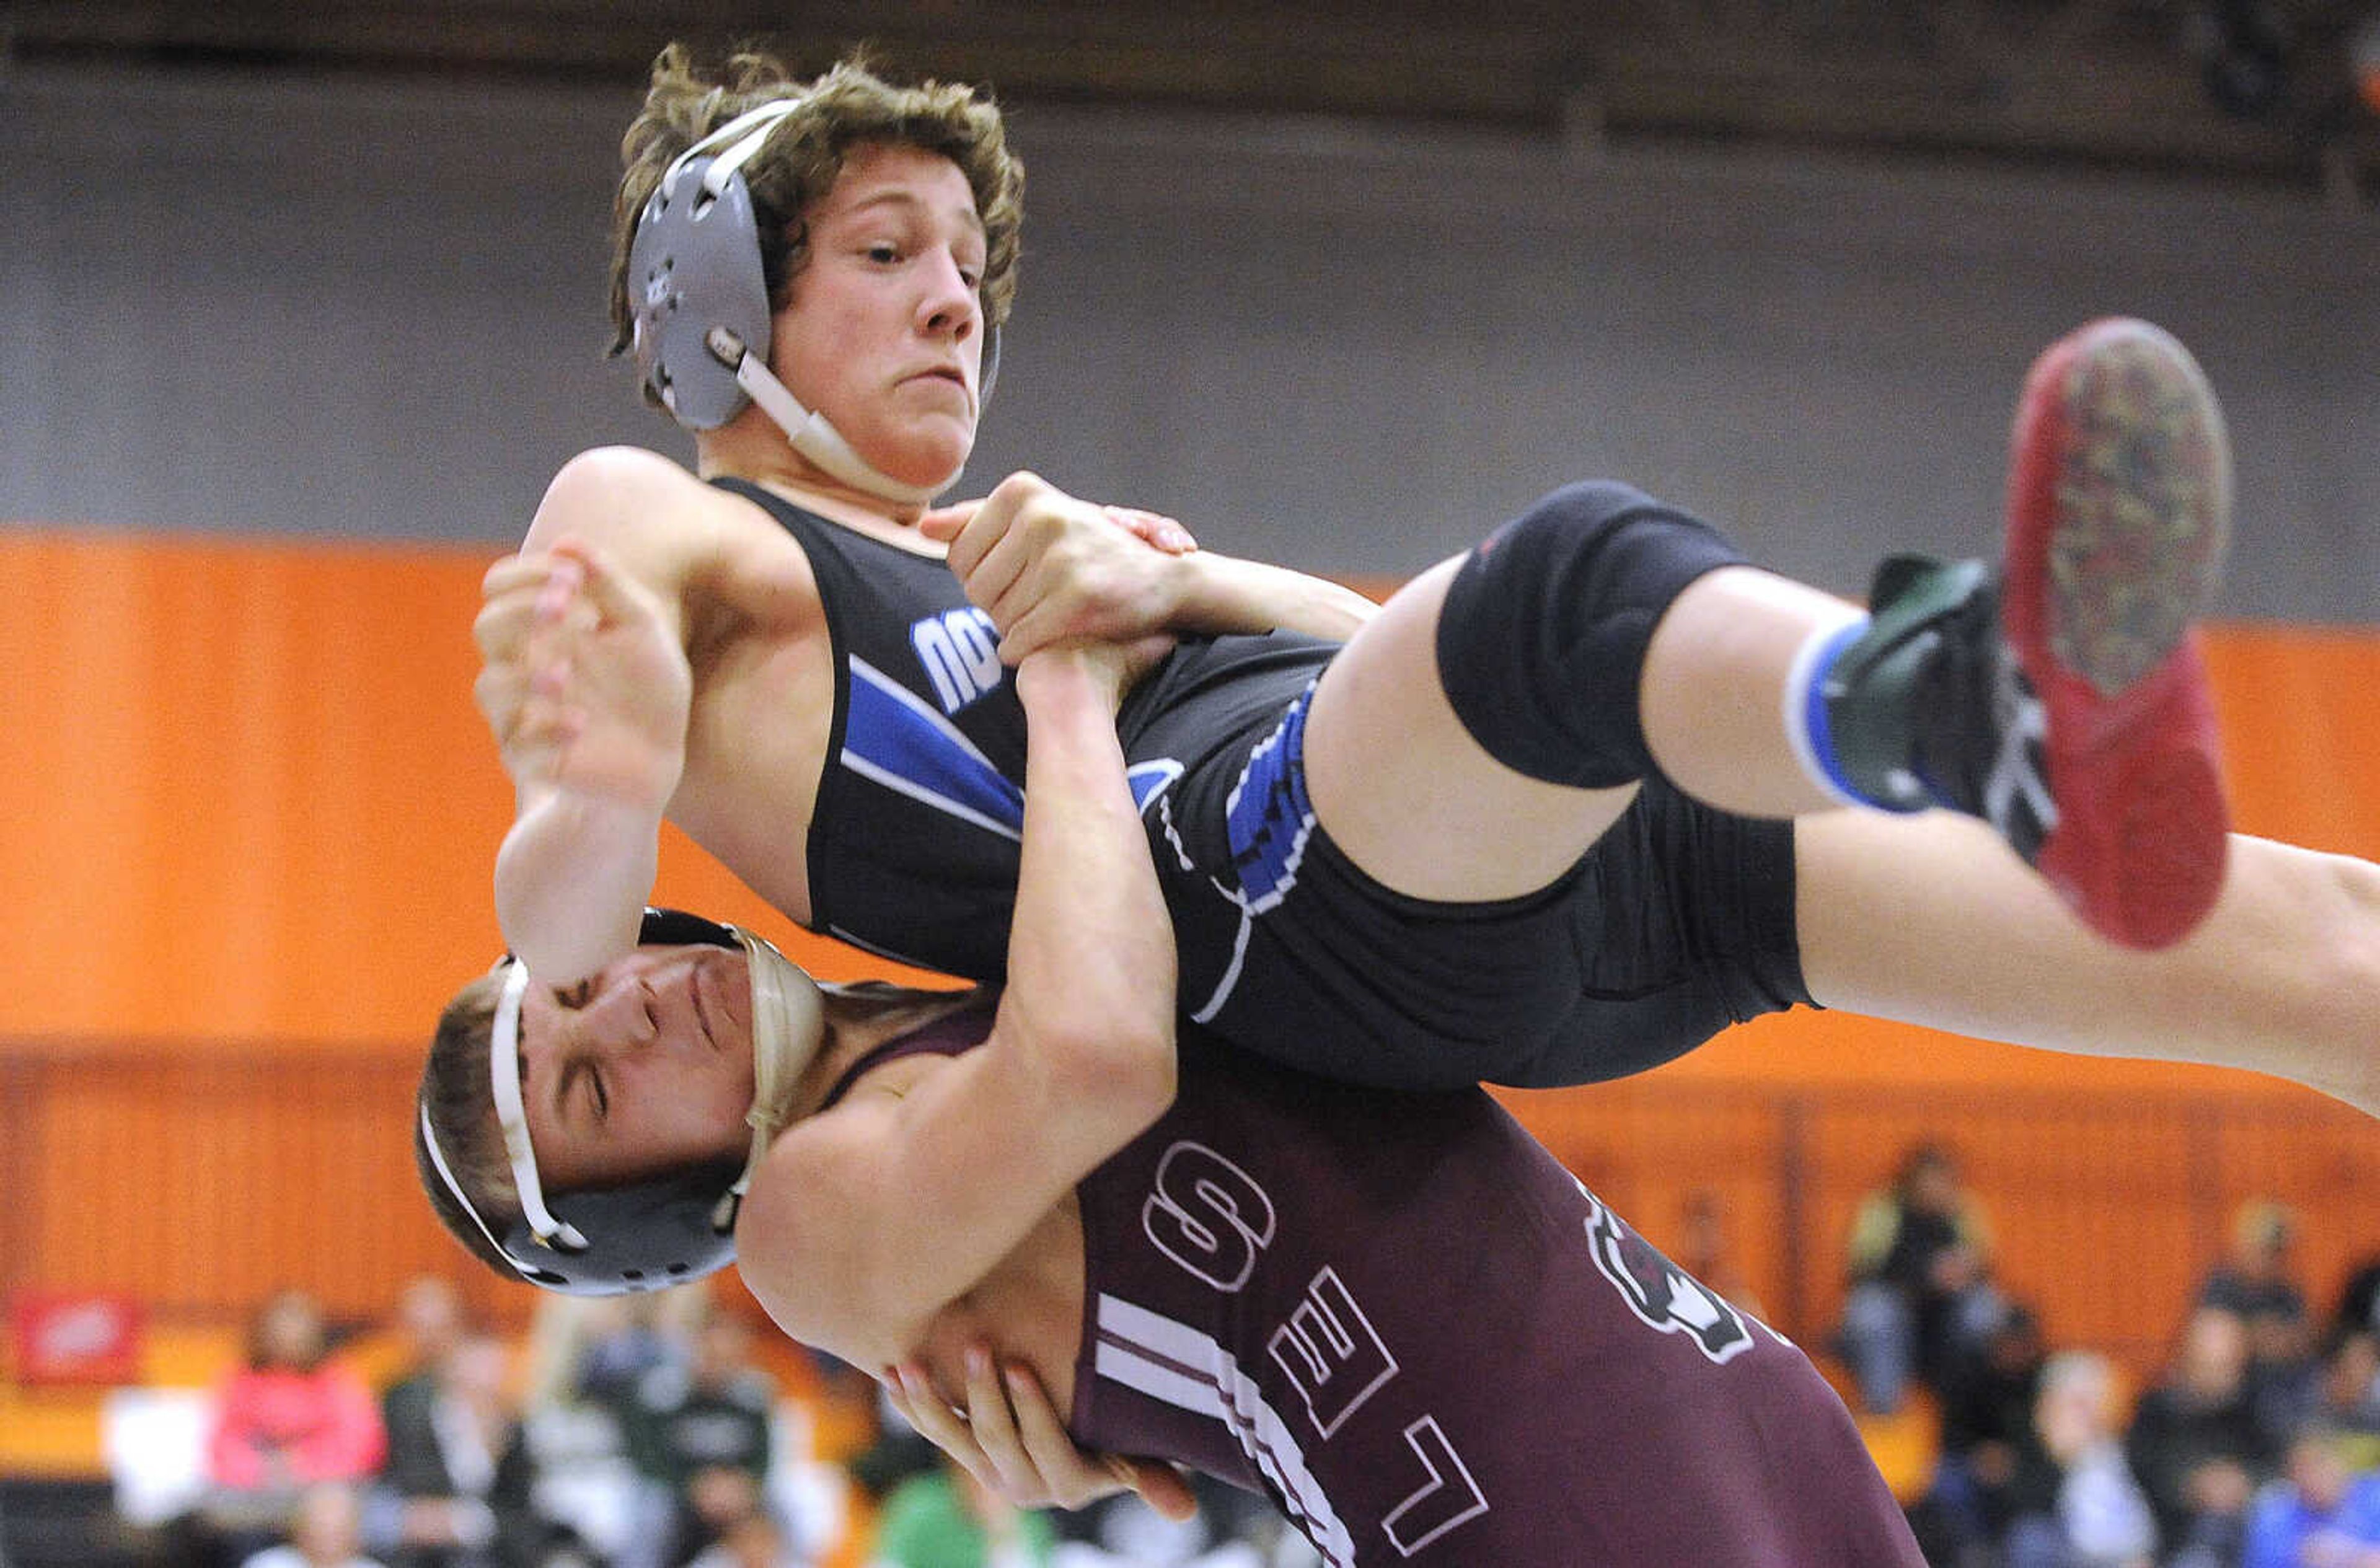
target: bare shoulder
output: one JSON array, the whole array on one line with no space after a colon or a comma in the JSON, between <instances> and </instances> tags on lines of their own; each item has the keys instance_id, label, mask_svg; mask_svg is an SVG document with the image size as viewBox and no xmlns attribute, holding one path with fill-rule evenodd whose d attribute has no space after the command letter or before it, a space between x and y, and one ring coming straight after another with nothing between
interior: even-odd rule
<instances>
[{"instance_id":1,"label":"bare shoulder","mask_svg":"<svg viewBox=\"0 0 2380 1568\"><path fill-rule=\"evenodd\" d=\"M523 545L525 550L548 548L567 537L612 550L643 537L684 531L684 525L717 512L717 501L729 499L676 463L654 452L628 446L607 446L582 451L563 465L546 489Z\"/></svg>"},{"instance_id":2,"label":"bare shoulder","mask_svg":"<svg viewBox=\"0 0 2380 1568\"><path fill-rule=\"evenodd\" d=\"M888 1149L900 1139L899 1102L913 1076L906 1072L874 1082L864 1080L834 1109L806 1117L775 1140L757 1173L736 1219L737 1267L746 1285L781 1328L803 1343L863 1365L878 1365L899 1354L918 1305L883 1300L875 1243L894 1177Z\"/></svg>"},{"instance_id":3,"label":"bare shoulder","mask_svg":"<svg viewBox=\"0 0 2380 1568\"><path fill-rule=\"evenodd\" d=\"M801 619L817 594L807 559L795 540L750 502L707 481L667 456L634 446L606 446L583 451L564 464L548 486L522 548L533 552L569 540L603 551L647 585L671 594L693 590L762 620Z\"/></svg>"},{"instance_id":4,"label":"bare shoulder","mask_svg":"<svg viewBox=\"0 0 2380 1568\"><path fill-rule=\"evenodd\" d=\"M977 1287L1040 1229L1082 1177L1137 1129L1073 1111L1091 1100L1020 1057L996 1027L981 1045L952 1057L922 1051L871 1067L833 1108L801 1120L773 1143L752 1184L737 1222L738 1262L746 1282L774 1319L794 1336L861 1365L880 1365L914 1346L934 1315Z\"/></svg>"}]
</instances>

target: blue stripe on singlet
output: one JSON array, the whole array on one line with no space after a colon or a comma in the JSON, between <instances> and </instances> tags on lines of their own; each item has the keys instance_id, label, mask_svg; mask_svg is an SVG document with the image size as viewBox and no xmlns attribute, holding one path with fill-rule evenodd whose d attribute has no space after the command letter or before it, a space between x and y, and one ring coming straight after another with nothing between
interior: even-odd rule
<instances>
[{"instance_id":1,"label":"blue stripe on singlet","mask_svg":"<svg viewBox=\"0 0 2380 1568\"><path fill-rule=\"evenodd\" d=\"M1263 914L1292 889L1315 818L1306 791L1303 765L1303 731L1313 687L1310 684L1285 713L1279 726L1252 753L1226 804L1226 833L1232 866L1241 886L1242 906L1250 915Z\"/></svg>"},{"instance_id":2,"label":"blue stripe on singlet","mask_svg":"<svg viewBox=\"0 0 2380 1568\"><path fill-rule=\"evenodd\" d=\"M1021 838L1024 794L966 736L909 690L856 655L849 660L848 707L842 762L847 768L930 808L1013 840Z\"/></svg>"},{"instance_id":3,"label":"blue stripe on singlet","mask_svg":"<svg viewBox=\"0 0 2380 1568\"><path fill-rule=\"evenodd\" d=\"M1127 779L1137 808L1145 814L1155 797L1171 785L1184 771L1184 764L1174 759L1162 759L1132 765L1127 769Z\"/></svg>"}]
</instances>

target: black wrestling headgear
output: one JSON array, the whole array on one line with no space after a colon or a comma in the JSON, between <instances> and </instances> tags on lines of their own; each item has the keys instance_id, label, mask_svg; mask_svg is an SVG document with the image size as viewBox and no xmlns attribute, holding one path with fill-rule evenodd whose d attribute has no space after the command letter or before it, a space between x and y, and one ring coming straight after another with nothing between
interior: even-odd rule
<instances>
[{"instance_id":1,"label":"black wrestling headgear","mask_svg":"<svg viewBox=\"0 0 2380 1568\"><path fill-rule=\"evenodd\" d=\"M475 1203L445 1157L424 1095L419 1110L418 1136L447 1190L501 1255L526 1281L566 1295L602 1295L651 1290L700 1278L734 1261L735 1217L746 1185L782 1122L783 1098L820 1047L825 1027L818 984L763 940L747 931L677 911L648 908L640 930L640 945L712 945L746 951L749 958L756 1083L753 1145L747 1161L722 1161L649 1180L545 1198L519 1095L518 1030L521 1003L529 981L525 966L508 955L498 966L506 975L491 1031L490 1056L492 1092L522 1212L499 1233Z\"/></svg>"}]
</instances>

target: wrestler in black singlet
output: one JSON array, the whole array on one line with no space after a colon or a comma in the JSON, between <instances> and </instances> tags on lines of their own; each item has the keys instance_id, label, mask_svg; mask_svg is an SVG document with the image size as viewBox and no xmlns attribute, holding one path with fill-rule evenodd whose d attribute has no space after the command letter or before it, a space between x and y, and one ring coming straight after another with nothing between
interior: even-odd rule
<instances>
[{"instance_id":1,"label":"wrestler in black singlet","mask_svg":"<svg viewBox=\"0 0 2380 1568\"><path fill-rule=\"evenodd\" d=\"M1346 861L1311 818L1302 777L1303 699L1337 644L1279 632L1263 637L1187 638L1127 699L1118 724L1176 932L1184 1012L1233 1044L1330 1078L1428 1089L1488 1082L1542 1087L1621 1076L1680 1055L1731 1023L1808 1000L1798 972L1790 824L1735 818L1693 802L1657 780L1577 867L1540 893L1491 906L1424 903L1384 889ZM996 654L997 632L943 565L820 518L748 482L721 480L778 518L808 555L825 610L836 668L835 713L808 845L814 929L922 966L990 982L1002 976L1022 819L1024 715Z\"/></svg>"},{"instance_id":2,"label":"wrestler in black singlet","mask_svg":"<svg viewBox=\"0 0 2380 1568\"><path fill-rule=\"evenodd\" d=\"M1396 1094L1325 1081L1271 1067L1184 1028L1176 1101L1155 1124L1079 1183L1087 1293L1069 1429L1087 1449L1167 1458L1269 1496L1336 1568L1388 1563L1427 1568L1922 1568L1918 1547L1842 1404L1798 1349L1677 1269L1584 1187L1481 1090ZM970 1009L878 1048L838 1084L898 1055L964 1052L984 1038L990 1013Z\"/></svg>"}]
</instances>

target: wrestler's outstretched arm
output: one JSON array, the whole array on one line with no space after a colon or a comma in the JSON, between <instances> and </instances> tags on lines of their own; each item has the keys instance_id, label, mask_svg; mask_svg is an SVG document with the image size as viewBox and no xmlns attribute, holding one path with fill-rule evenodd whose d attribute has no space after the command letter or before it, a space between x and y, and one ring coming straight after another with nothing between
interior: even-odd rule
<instances>
[{"instance_id":1,"label":"wrestler's outstretched arm","mask_svg":"<svg viewBox=\"0 0 2380 1568\"><path fill-rule=\"evenodd\" d=\"M516 817L496 865L497 908L508 945L544 983L565 986L632 948L657 864L660 823L684 772L692 695L688 627L705 618L764 625L803 612L807 575L733 570L736 552L720 521L721 493L658 454L618 446L578 454L551 481L519 550L489 568L473 632L483 663L474 692L516 790Z\"/></svg>"},{"instance_id":2,"label":"wrestler's outstretched arm","mask_svg":"<svg viewBox=\"0 0 2380 1568\"><path fill-rule=\"evenodd\" d=\"M659 828L684 766L692 679L686 657L656 597L591 548L565 541L549 555L506 557L489 571L477 627L484 662L475 690L516 791L516 819L499 851L495 878L499 919L512 950L546 983L563 986L593 972L636 944L639 914L657 873Z\"/></svg>"}]
</instances>

